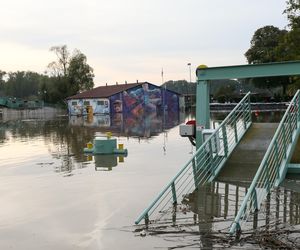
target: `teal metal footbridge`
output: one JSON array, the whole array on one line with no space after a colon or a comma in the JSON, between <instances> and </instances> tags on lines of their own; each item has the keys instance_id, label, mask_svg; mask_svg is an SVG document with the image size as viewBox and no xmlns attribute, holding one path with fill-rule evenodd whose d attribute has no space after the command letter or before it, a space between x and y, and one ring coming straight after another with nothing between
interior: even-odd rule
<instances>
[{"instance_id":1,"label":"teal metal footbridge","mask_svg":"<svg viewBox=\"0 0 300 250\"><path fill-rule=\"evenodd\" d=\"M268 194L285 179L287 172L300 173L300 164L291 163L291 159L298 141L300 130L300 91L298 90L290 102L279 124L257 124L252 122L250 97L251 93L247 93L243 98L216 129L211 132L209 136L205 136L205 131L210 128L209 89L209 80L234 79L279 76L291 76L300 75L300 61L273 63L209 68L201 64L197 69L197 93L195 135L196 139L196 152L192 157L140 215L134 223L139 224L143 219L146 224L158 220L168 213L176 213L176 205L180 203L184 196L192 192L206 183L222 179L233 179L236 172L243 172L244 168L248 168L249 185L246 194L232 223L230 229L231 234L241 231L243 226L251 214L256 213L261 207Z\"/></svg>"}]
</instances>

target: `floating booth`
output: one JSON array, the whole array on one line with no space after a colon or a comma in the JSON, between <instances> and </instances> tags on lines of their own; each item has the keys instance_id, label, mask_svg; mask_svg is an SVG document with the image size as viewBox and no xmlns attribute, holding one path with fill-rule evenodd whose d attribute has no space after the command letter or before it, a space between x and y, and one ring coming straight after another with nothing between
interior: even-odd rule
<instances>
[{"instance_id":1,"label":"floating booth","mask_svg":"<svg viewBox=\"0 0 300 250\"><path fill-rule=\"evenodd\" d=\"M127 156L128 151L125 149L123 144L118 144L118 148L117 145L117 139L112 137L110 132L109 132L104 136L97 136L93 141L93 143L89 142L88 141L87 146L88 147L84 148L84 153L92 154L97 155L103 155L116 154L123 155Z\"/></svg>"}]
</instances>

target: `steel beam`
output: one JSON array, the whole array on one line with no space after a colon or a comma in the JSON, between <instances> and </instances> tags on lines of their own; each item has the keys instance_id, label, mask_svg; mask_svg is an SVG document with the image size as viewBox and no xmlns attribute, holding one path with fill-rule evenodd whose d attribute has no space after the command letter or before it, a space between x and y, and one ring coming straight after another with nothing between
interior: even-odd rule
<instances>
[{"instance_id":1,"label":"steel beam","mask_svg":"<svg viewBox=\"0 0 300 250\"><path fill-rule=\"evenodd\" d=\"M204 81L211 80L229 79L250 78L264 77L281 76L285 76L300 75L300 61L288 61L286 62L280 62L260 64L256 64L240 65L232 66L210 67L205 68L202 64L197 68L196 73L198 80Z\"/></svg>"}]
</instances>

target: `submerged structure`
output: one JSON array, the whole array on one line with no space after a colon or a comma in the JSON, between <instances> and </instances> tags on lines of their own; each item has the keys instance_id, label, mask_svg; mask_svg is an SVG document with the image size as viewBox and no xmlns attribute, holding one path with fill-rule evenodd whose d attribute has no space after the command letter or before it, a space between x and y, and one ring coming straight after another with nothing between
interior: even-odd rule
<instances>
[{"instance_id":1,"label":"submerged structure","mask_svg":"<svg viewBox=\"0 0 300 250\"><path fill-rule=\"evenodd\" d=\"M286 62L209 68L201 64L197 69L197 90L196 121L192 124L188 124L181 128L182 135L192 138L196 146L196 152L192 157L141 214L134 223L138 224L144 218L146 225L156 215L165 215L170 208L176 215L177 207L183 202L181 197L192 192L206 184L216 180L229 177L231 182L234 182L234 174L239 171L246 174L245 169L251 169L249 179L241 184L247 188L247 193L238 209L230 228L230 234L241 232L243 223L250 217L255 215L261 208L263 202L272 189L278 187L285 178L287 173L300 173L300 163L292 160L300 132L300 89L296 92L280 122L275 127L268 124L255 125L252 121L250 99L251 93L247 93L244 97L215 130L210 130L209 80L232 79L279 76L300 75L300 61ZM235 173L229 175L226 173Z\"/></svg>"},{"instance_id":2,"label":"submerged structure","mask_svg":"<svg viewBox=\"0 0 300 250\"><path fill-rule=\"evenodd\" d=\"M96 155L100 155L117 154L127 155L127 149L123 149L123 144L118 144L118 149L117 146L117 139L113 137L111 137L111 133L109 131L106 136L101 136L103 137L97 136L93 141L93 143L89 142L86 148L84 148L84 153L87 153Z\"/></svg>"},{"instance_id":3,"label":"submerged structure","mask_svg":"<svg viewBox=\"0 0 300 250\"><path fill-rule=\"evenodd\" d=\"M44 102L41 100L33 100L35 101L20 99L21 98L9 97L0 97L0 107L3 107L11 109L36 109L44 107Z\"/></svg>"}]
</instances>

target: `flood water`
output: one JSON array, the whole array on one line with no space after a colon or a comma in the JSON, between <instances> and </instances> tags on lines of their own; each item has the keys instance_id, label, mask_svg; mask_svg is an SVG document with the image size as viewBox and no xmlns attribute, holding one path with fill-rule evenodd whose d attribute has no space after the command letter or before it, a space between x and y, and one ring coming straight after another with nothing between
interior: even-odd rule
<instances>
[{"instance_id":1,"label":"flood water","mask_svg":"<svg viewBox=\"0 0 300 250\"><path fill-rule=\"evenodd\" d=\"M236 203L241 201L246 188L229 185L225 183L214 183L200 194L194 193L190 194L190 203L183 219L186 223L178 230L178 219L170 218L170 224L163 225L164 232L157 233L157 228L152 228L152 233L142 238L134 223L135 219L168 182L191 157L193 149L189 141L179 136L178 125L187 119L192 118L193 114L180 114L162 117L151 116L135 118L122 116L69 117L60 114L56 116L32 118L20 117L0 119L0 195L1 199L0 220L0 249L150 249L174 247L186 249L204 247L208 249L220 246L220 242L207 238L198 238L202 229L198 225L204 225L205 232L224 229L228 226L227 219L233 217L236 212ZM109 130L128 151L127 157L105 156L84 156L83 147L97 135L105 135ZM295 225L300 223L297 188L297 183L292 182L279 190L281 200L285 200L290 209L278 208L278 217ZM282 113L269 113L267 114L253 114L254 121L279 122ZM213 119L216 123L224 118L225 114L213 114ZM192 233L183 236L180 232L183 228ZM211 223L198 223L209 216ZM170 229L177 231L173 237L168 233ZM221 224L214 222L212 218L221 219Z\"/></svg>"}]
</instances>

